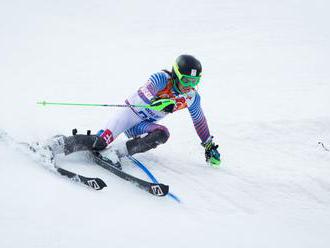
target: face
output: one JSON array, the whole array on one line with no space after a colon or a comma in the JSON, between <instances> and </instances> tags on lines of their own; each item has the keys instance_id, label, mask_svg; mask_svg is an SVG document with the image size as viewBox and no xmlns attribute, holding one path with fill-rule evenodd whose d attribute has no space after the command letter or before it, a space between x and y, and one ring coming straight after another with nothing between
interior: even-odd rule
<instances>
[{"instance_id":1,"label":"face","mask_svg":"<svg viewBox=\"0 0 330 248\"><path fill-rule=\"evenodd\" d=\"M183 86L179 81L178 85L178 89L183 93L187 93L189 92L194 88L190 86L185 86L187 87Z\"/></svg>"}]
</instances>

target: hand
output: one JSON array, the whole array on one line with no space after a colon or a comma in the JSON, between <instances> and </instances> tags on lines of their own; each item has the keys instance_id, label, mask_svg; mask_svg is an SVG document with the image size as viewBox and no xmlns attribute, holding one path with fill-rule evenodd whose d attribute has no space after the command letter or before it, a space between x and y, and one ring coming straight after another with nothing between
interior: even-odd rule
<instances>
[{"instance_id":1,"label":"hand","mask_svg":"<svg viewBox=\"0 0 330 248\"><path fill-rule=\"evenodd\" d=\"M173 111L175 107L175 101L170 99L165 99L155 98L150 105L150 108L157 111L162 111L166 113L173 113Z\"/></svg>"},{"instance_id":2,"label":"hand","mask_svg":"<svg viewBox=\"0 0 330 248\"><path fill-rule=\"evenodd\" d=\"M220 166L221 160L221 156L217 149L218 149L218 145L215 145L214 141L213 143L213 136L209 136L211 137L204 143L202 143L202 145L205 149L205 157L207 162L211 164L211 166L218 168Z\"/></svg>"}]
</instances>

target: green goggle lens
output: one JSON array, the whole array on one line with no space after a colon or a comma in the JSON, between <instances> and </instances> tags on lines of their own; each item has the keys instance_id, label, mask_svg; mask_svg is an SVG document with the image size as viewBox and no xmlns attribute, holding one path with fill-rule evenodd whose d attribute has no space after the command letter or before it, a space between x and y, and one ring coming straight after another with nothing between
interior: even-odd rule
<instances>
[{"instance_id":1,"label":"green goggle lens","mask_svg":"<svg viewBox=\"0 0 330 248\"><path fill-rule=\"evenodd\" d=\"M174 64L173 68L178 78L180 83L185 87L193 87L197 86L200 81L201 76L193 76L181 74L178 68L178 65L176 64Z\"/></svg>"},{"instance_id":2,"label":"green goggle lens","mask_svg":"<svg viewBox=\"0 0 330 248\"><path fill-rule=\"evenodd\" d=\"M184 75L180 80L180 83L184 85L182 86L190 86L194 87L199 83L200 79L200 77L195 78L197 77L192 78Z\"/></svg>"}]
</instances>

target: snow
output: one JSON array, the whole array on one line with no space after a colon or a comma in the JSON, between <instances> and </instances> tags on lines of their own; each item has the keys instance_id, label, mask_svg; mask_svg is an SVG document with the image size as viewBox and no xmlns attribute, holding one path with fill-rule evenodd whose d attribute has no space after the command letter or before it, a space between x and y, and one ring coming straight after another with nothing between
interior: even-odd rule
<instances>
[{"instance_id":1,"label":"snow","mask_svg":"<svg viewBox=\"0 0 330 248\"><path fill-rule=\"evenodd\" d=\"M81 153L59 158L59 164L65 168L90 176L98 176L106 181L108 188L97 192L55 175L16 149L0 141L0 247L185 247L330 247L330 154L318 142L330 148L330 84L329 57L330 53L329 2L321 0L309 1L305 0L267 1L256 0L154 1L149 0L133 1L76 0L66 1L0 1L0 106L0 130L8 132L15 139L28 142L45 139L56 134L70 135L71 129L99 131L114 113L116 109L67 107L42 107L35 104L39 100L102 103L120 103L143 83L151 73L170 66L175 58L182 53L194 54L202 61L204 70L202 83L199 88L203 107L212 133L220 145L223 161L221 169L212 169L205 164L203 151L187 111L176 113L161 122L169 128L171 136L168 142L155 150L137 156L160 181L170 185L170 190L182 199L182 205L168 198L156 198L94 165ZM127 163L126 170L143 178L142 172Z\"/></svg>"}]
</instances>

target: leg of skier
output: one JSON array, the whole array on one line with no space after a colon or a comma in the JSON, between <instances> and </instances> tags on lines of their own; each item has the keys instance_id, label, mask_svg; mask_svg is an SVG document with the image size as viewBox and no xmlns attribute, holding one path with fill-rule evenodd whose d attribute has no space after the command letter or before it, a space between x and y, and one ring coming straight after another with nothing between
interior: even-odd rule
<instances>
[{"instance_id":1,"label":"leg of skier","mask_svg":"<svg viewBox=\"0 0 330 248\"><path fill-rule=\"evenodd\" d=\"M88 135L78 134L70 136L64 136L62 135L56 136L42 143L36 143L36 150L41 151L47 151L47 153L53 153L48 156L53 160L54 155L63 153L66 155L73 153L73 152L90 150L101 151L105 149L113 140L123 132L128 129L136 125L142 121L131 109L127 108L126 109L122 109L115 114L113 116L107 124L105 130L101 132L97 135Z\"/></svg>"},{"instance_id":2,"label":"leg of skier","mask_svg":"<svg viewBox=\"0 0 330 248\"><path fill-rule=\"evenodd\" d=\"M76 135L65 138L65 147L64 152L66 155L76 151L91 150L102 151L118 136L125 131L126 136L133 139L127 141L127 142L116 147L120 156L131 155L144 152L157 147L160 144L164 144L168 139L170 134L167 128L163 126L147 120L142 121L142 119L129 109L121 111L114 117L110 119L106 126L105 130L101 130L98 135ZM109 151L107 156L111 155L111 151Z\"/></svg>"},{"instance_id":3,"label":"leg of skier","mask_svg":"<svg viewBox=\"0 0 330 248\"><path fill-rule=\"evenodd\" d=\"M169 137L169 132L167 128L161 125L148 121L144 121L132 111L128 108L120 111L110 119L105 128L105 130L101 130L98 135L86 135L78 134L66 137L67 136L55 136L54 138L50 139L43 144L40 150L45 150L52 153L51 157L53 158L56 154L64 153L66 155L79 151L93 150L98 151L102 151L118 136L125 131L125 134L132 139L123 144L119 148L119 155L122 156L145 152L156 147L160 144L165 143ZM111 156L111 151L107 154Z\"/></svg>"},{"instance_id":4,"label":"leg of skier","mask_svg":"<svg viewBox=\"0 0 330 248\"><path fill-rule=\"evenodd\" d=\"M142 153L155 148L160 144L165 144L168 139L170 135L168 129L164 126L151 122L147 121L143 121L125 132L126 136L133 139L126 142L127 152L130 156L137 153ZM146 136L140 137L145 134Z\"/></svg>"}]
</instances>

